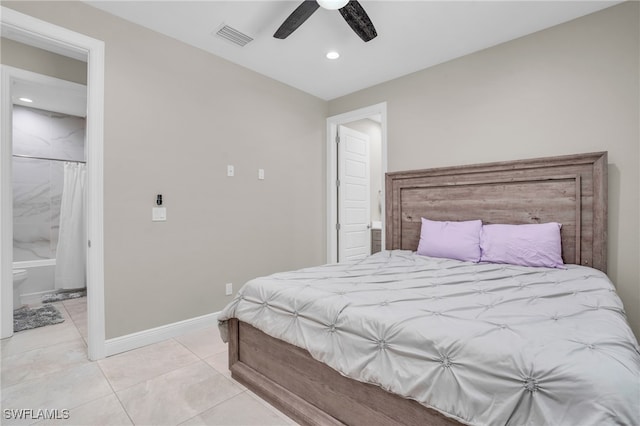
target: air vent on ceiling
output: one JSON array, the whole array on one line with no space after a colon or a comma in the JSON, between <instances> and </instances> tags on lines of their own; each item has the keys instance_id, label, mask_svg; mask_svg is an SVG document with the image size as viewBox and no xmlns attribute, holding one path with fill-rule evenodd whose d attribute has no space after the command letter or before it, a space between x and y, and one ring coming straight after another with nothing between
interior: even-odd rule
<instances>
[{"instance_id":1,"label":"air vent on ceiling","mask_svg":"<svg viewBox=\"0 0 640 426\"><path fill-rule=\"evenodd\" d=\"M242 47L253 40L253 38L239 31L234 28L227 25L223 25L216 33L216 35Z\"/></svg>"}]
</instances>

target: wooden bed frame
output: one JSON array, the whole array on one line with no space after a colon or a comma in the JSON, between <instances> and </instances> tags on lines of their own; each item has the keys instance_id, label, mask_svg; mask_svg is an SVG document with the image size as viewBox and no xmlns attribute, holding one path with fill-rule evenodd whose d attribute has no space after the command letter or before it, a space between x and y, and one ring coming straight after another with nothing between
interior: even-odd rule
<instances>
[{"instance_id":1,"label":"wooden bed frame","mask_svg":"<svg viewBox=\"0 0 640 426\"><path fill-rule=\"evenodd\" d=\"M437 220L465 220L482 219L484 223L510 223L515 224L555 222L562 223L563 259L565 263L586 265L606 272L607 258L607 152L566 156L392 173L386 174L386 249L417 249L422 217ZM266 335L250 325L231 318L229 322L229 367L234 378L303 425L451 425L460 423L414 401L390 393L377 386L359 382L343 376L324 364L312 358L307 351Z\"/></svg>"}]
</instances>

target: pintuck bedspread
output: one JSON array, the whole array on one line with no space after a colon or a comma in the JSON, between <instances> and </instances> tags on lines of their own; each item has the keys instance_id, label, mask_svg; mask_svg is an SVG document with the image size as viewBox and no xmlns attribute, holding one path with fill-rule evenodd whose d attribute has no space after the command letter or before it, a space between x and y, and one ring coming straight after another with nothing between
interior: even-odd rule
<instances>
[{"instance_id":1,"label":"pintuck bedspread","mask_svg":"<svg viewBox=\"0 0 640 426\"><path fill-rule=\"evenodd\" d=\"M391 392L417 401L463 423L477 425L569 425L640 424L640 352L638 344L626 320L622 304L610 280L599 270L568 264L566 270L464 262L420 256L411 251L382 251L357 263L335 264L276 274L252 280L246 284L219 316L221 336L227 341L227 319L237 318L274 337L308 350L313 357L352 379L378 385Z\"/></svg>"}]
</instances>

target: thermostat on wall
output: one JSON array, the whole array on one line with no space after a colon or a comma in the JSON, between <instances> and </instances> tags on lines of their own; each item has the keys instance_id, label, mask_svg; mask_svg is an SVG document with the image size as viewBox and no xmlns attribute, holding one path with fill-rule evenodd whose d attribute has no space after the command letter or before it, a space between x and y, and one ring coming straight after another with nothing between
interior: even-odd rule
<instances>
[{"instance_id":1,"label":"thermostat on wall","mask_svg":"<svg viewBox=\"0 0 640 426\"><path fill-rule=\"evenodd\" d=\"M153 207L152 210L152 221L166 221L166 208L164 207Z\"/></svg>"}]
</instances>

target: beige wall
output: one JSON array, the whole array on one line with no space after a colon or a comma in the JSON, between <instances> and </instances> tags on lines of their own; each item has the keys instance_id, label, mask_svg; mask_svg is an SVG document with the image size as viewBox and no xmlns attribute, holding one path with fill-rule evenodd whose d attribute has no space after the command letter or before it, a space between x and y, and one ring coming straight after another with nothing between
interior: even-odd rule
<instances>
[{"instance_id":1,"label":"beige wall","mask_svg":"<svg viewBox=\"0 0 640 426\"><path fill-rule=\"evenodd\" d=\"M329 113L333 115L386 101L388 109L388 167L390 171L599 151L609 151L609 275L616 284L635 334L640 336L640 237L639 70L640 35L638 2L627 2L586 17L361 91L329 102Z\"/></svg>"},{"instance_id":2,"label":"beige wall","mask_svg":"<svg viewBox=\"0 0 640 426\"><path fill-rule=\"evenodd\" d=\"M325 253L325 146L326 102L224 60L78 2L2 2L4 6L105 41L105 138L104 142L105 196L105 281L107 339L218 311L232 298L224 295L225 283L232 282L236 291L248 279L265 274L324 263ZM151 212L157 193L163 193L168 221L151 223ZM236 177L226 178L226 164L235 165ZM257 180L257 168L265 168L266 180Z\"/></svg>"},{"instance_id":3,"label":"beige wall","mask_svg":"<svg viewBox=\"0 0 640 426\"><path fill-rule=\"evenodd\" d=\"M114 337L219 310L230 299L224 296L224 282L234 282L235 289L252 276L324 262L325 156L324 139L325 117L386 101L388 110L388 166L390 171L605 150L609 151L609 273L618 288L637 336L640 332L640 255L639 44L639 3L629 2L536 34L458 59L327 103L194 48L79 3L41 2L2 2L5 6L106 41L105 152L105 244L107 337ZM157 192L163 193L168 211L167 223L152 223L148 217ZM236 178L225 177L225 164L236 165ZM258 166L266 169L266 181L255 180Z\"/></svg>"},{"instance_id":4,"label":"beige wall","mask_svg":"<svg viewBox=\"0 0 640 426\"><path fill-rule=\"evenodd\" d=\"M14 67L65 80L81 84L86 85L87 81L87 65L85 62L53 53L5 38L0 38L0 63Z\"/></svg>"}]
</instances>

